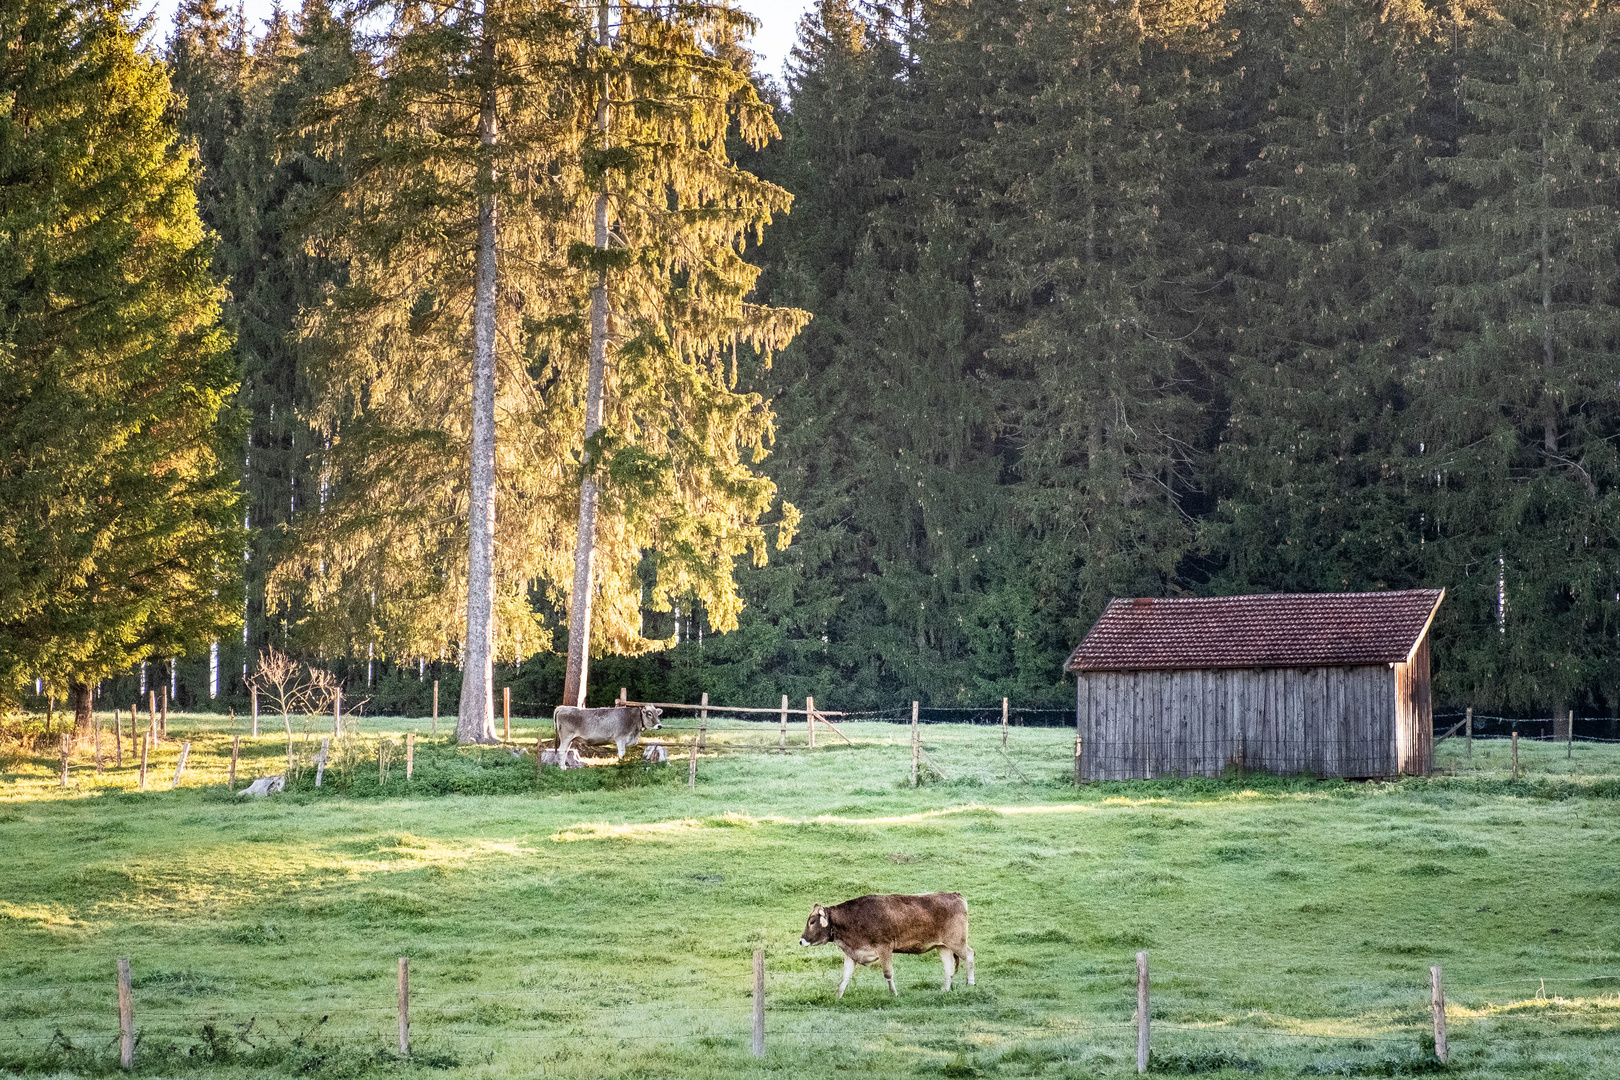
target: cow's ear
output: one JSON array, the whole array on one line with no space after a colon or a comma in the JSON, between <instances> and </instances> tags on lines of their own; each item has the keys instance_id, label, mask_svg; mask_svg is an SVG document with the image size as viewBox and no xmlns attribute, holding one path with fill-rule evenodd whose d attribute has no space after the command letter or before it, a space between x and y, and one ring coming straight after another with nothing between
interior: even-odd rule
<instances>
[{"instance_id":1,"label":"cow's ear","mask_svg":"<svg viewBox=\"0 0 1620 1080\"><path fill-rule=\"evenodd\" d=\"M824 928L828 926L828 918L826 910L822 909L819 913L819 923Z\"/></svg>"}]
</instances>

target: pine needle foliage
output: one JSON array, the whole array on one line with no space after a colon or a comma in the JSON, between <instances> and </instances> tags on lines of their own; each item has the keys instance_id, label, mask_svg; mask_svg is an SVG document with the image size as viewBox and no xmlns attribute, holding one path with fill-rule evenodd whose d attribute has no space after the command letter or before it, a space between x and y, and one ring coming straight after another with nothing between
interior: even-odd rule
<instances>
[{"instance_id":1,"label":"pine needle foliage","mask_svg":"<svg viewBox=\"0 0 1620 1080\"><path fill-rule=\"evenodd\" d=\"M366 46L375 61L323 99L307 121L345 177L317 223L316 241L342 261L347 277L305 316L326 496L298 524L295 550L271 575L272 597L305 605L304 643L340 652L376 643L383 656L434 657L461 644L468 576L469 369L478 199L491 190L499 206L496 425L496 655L518 661L552 645L552 626L568 601L580 480L588 469L603 482L592 639L596 651L641 652L661 644L642 635L641 610L692 592L703 599L717 627L734 626L741 603L732 580L737 556L764 561L769 537L758 521L775 503L775 486L756 472L772 433L772 413L760 396L738 390L739 366L767 363L807 317L745 301L759 271L740 256L745 242L789 206L788 193L736 167L727 137L755 144L776 134L769 109L721 48L742 17L720 5L616 5L612 45L593 44L594 5L525 0L483 6L379 5L387 27ZM606 270L612 307L604 431L582 443L590 285ZM592 250L592 204L602 184L611 194L612 244L606 253ZM607 142L594 129L596 95L606 78L614 104ZM496 95L499 139L483 141L478 123L486 89ZM781 507L780 539L791 535L794 511Z\"/></svg>"},{"instance_id":2,"label":"pine needle foliage","mask_svg":"<svg viewBox=\"0 0 1620 1080\"><path fill-rule=\"evenodd\" d=\"M1471 123L1456 155L1432 162L1446 182L1426 223L1437 233L1434 249L1410 259L1410 271L1433 295L1432 344L1416 371L1417 406L1408 442L1416 444L1410 479L1427 497L1426 575L1451 588L1445 646L1453 670L1466 671L1469 690L1494 703L1559 710L1592 687L1620 687L1615 638L1620 628L1620 469L1614 442L1620 427L1620 255L1620 71L1613 54L1620 13L1612 4L1569 0L1503 0L1467 28L1468 62L1461 97ZM1443 670L1442 690L1457 685L1457 676Z\"/></svg>"},{"instance_id":3,"label":"pine needle foliage","mask_svg":"<svg viewBox=\"0 0 1620 1080\"><path fill-rule=\"evenodd\" d=\"M317 438L304 417L312 400L294 328L300 310L320 301L322 284L335 276L331 260L304 247L301 221L338 177L296 128L303 106L349 77L355 58L350 28L323 0L307 0L294 16L277 7L257 35L214 0L189 0L179 6L166 53L177 98L175 110L181 134L195 142L202 167L197 186L200 215L214 236L214 266L229 290L222 314L232 333L242 384L238 405L248 415L244 446L239 447L244 524L251 526L244 567L246 597L242 643L224 642L224 656L245 666L252 664L251 648L283 644L286 636L264 604L265 577L276 560L289 523L302 503L318 503Z\"/></svg>"},{"instance_id":4,"label":"pine needle foliage","mask_svg":"<svg viewBox=\"0 0 1620 1080\"><path fill-rule=\"evenodd\" d=\"M1423 580L1419 554L1422 508L1408 493L1404 466L1412 354L1422 344L1423 302L1407 279L1404 254L1421 190L1434 179L1425 162L1438 150L1424 123L1434 101L1429 74L1437 52L1435 20L1422 5L1381 0L1318 0L1309 3L1251 4L1239 13L1246 80L1258 90L1250 124L1240 128L1242 167L1227 184L1230 296L1222 305L1214 367L1229 395L1226 425L1210 470L1219 508L1202 526L1204 545L1224 560L1215 582L1223 592L1409 587Z\"/></svg>"},{"instance_id":5,"label":"pine needle foliage","mask_svg":"<svg viewBox=\"0 0 1620 1080\"><path fill-rule=\"evenodd\" d=\"M30 0L0 8L0 27L8 44L0 88L8 106L0 119L0 448L0 695L12 696L37 675L74 694L81 720L89 721L89 685L151 656L182 655L238 625L241 532L231 448L240 425L229 407L236 388L227 335L218 322L221 289L209 270L211 247L197 216L193 162L169 123L170 93L165 67L141 48L130 5L114 0Z\"/></svg>"}]
</instances>

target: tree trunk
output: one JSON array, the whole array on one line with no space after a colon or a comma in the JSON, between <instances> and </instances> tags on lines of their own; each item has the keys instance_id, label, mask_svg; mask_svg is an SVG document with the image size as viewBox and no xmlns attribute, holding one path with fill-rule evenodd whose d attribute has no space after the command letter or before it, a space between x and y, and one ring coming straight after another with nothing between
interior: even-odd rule
<instances>
[{"instance_id":1,"label":"tree trunk","mask_svg":"<svg viewBox=\"0 0 1620 1080\"><path fill-rule=\"evenodd\" d=\"M72 679L69 684L69 702L73 712L76 737L81 740L90 738L93 733L93 712L91 688L88 683Z\"/></svg>"},{"instance_id":2,"label":"tree trunk","mask_svg":"<svg viewBox=\"0 0 1620 1080\"><path fill-rule=\"evenodd\" d=\"M1552 328L1552 282L1553 272L1548 220L1551 198L1547 188L1547 178L1550 150L1547 136L1548 120L1544 117L1541 124L1542 148L1542 179L1540 237L1540 269L1541 275L1543 319L1541 331L1544 372L1543 385L1551 378L1554 359L1554 348ZM1556 454L1558 450L1558 424L1556 399L1550 391L1544 390L1546 397L1543 431L1543 447L1548 454Z\"/></svg>"},{"instance_id":3,"label":"tree trunk","mask_svg":"<svg viewBox=\"0 0 1620 1080\"><path fill-rule=\"evenodd\" d=\"M582 458L585 474L582 482L570 603L569 637L563 703L582 707L586 704L594 566L594 552L599 490L595 469L598 464L589 453L589 441L602 427L608 320L607 271L601 269L591 295L591 335L584 432L587 448ZM608 248L608 199L605 177L596 200L594 242L598 251ZM596 119L605 149L609 117L609 79L605 74ZM599 45L605 49L609 44L607 3L599 4Z\"/></svg>"},{"instance_id":4,"label":"tree trunk","mask_svg":"<svg viewBox=\"0 0 1620 1080\"><path fill-rule=\"evenodd\" d=\"M466 636L463 653L464 674L458 713L457 738L460 743L495 742L493 706L495 472L496 266L497 213L493 151L497 137L494 38L486 3L483 48L486 84L480 121L480 135L486 157L481 179L487 187L479 196L474 308L474 347L472 381L471 484Z\"/></svg>"}]
</instances>

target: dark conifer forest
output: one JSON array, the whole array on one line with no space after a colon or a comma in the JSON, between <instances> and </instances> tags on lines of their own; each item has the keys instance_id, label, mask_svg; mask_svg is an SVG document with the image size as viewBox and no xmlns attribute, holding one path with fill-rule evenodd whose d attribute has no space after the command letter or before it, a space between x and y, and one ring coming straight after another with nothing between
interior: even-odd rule
<instances>
[{"instance_id":1,"label":"dark conifer forest","mask_svg":"<svg viewBox=\"0 0 1620 1080\"><path fill-rule=\"evenodd\" d=\"M660 578L672 556L649 548L634 572L644 584L641 635L661 648L592 661L590 700L610 701L624 684L642 698L774 705L782 693L858 710L916 698L936 708L1012 701L1057 709L1073 699L1060 665L1111 597L1445 587L1434 637L1437 703L1544 716L1554 709L1612 716L1620 696L1620 6L1603 0L1131 0L823 0L804 22L783 83L755 76L781 137L731 147L739 166L793 196L744 252L761 270L749 302L810 313L810 322L774 357L742 345L734 383L775 413L760 472L781 495L763 522L800 515L787 547L737 559L738 628L721 634L697 576ZM246 581L245 632L222 645L229 682L215 706L242 700L241 667L269 645L323 657L369 685L375 709L423 712L435 672L454 703L456 647L323 621L312 593L266 586L311 534L299 522L342 496L307 313L352 284L352 266L317 227L349 165L320 142L310 111L376 57L351 15L323 0L251 27L216 0L185 0L163 48L174 88L173 123L198 148L198 193L238 364ZM531 581L535 630L498 672L526 712L560 701L566 599ZM723 34L707 47L746 72L750 54ZM206 655L193 650L180 666L187 686L206 686Z\"/></svg>"}]
</instances>

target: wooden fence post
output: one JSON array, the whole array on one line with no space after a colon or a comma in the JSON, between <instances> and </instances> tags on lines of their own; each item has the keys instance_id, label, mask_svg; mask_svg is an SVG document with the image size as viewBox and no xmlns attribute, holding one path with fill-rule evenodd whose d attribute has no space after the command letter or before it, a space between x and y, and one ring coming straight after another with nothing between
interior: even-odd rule
<instances>
[{"instance_id":1,"label":"wooden fence post","mask_svg":"<svg viewBox=\"0 0 1620 1080\"><path fill-rule=\"evenodd\" d=\"M1518 734L1515 728L1511 735L1512 759L1512 779L1518 779L1519 769Z\"/></svg>"},{"instance_id":2,"label":"wooden fence post","mask_svg":"<svg viewBox=\"0 0 1620 1080\"><path fill-rule=\"evenodd\" d=\"M183 743L171 789L177 788L183 773L189 753L190 745L190 741Z\"/></svg>"},{"instance_id":3,"label":"wooden fence post","mask_svg":"<svg viewBox=\"0 0 1620 1080\"><path fill-rule=\"evenodd\" d=\"M134 1062L134 1045L133 1010L130 961L126 956L117 959L118 999L120 1039L120 1067L124 1070L132 1070Z\"/></svg>"},{"instance_id":4,"label":"wooden fence post","mask_svg":"<svg viewBox=\"0 0 1620 1080\"><path fill-rule=\"evenodd\" d=\"M166 685L160 688L159 705L158 733L160 739L166 739L166 728L167 714L169 710L169 690Z\"/></svg>"},{"instance_id":5,"label":"wooden fence post","mask_svg":"<svg viewBox=\"0 0 1620 1080\"><path fill-rule=\"evenodd\" d=\"M403 1056L409 1056L409 978L408 957L398 957L398 985L397 996L399 1053Z\"/></svg>"},{"instance_id":6,"label":"wooden fence post","mask_svg":"<svg viewBox=\"0 0 1620 1080\"><path fill-rule=\"evenodd\" d=\"M433 684L432 729L431 735L436 736L437 721L439 716L439 679L434 679Z\"/></svg>"},{"instance_id":7,"label":"wooden fence post","mask_svg":"<svg viewBox=\"0 0 1620 1080\"><path fill-rule=\"evenodd\" d=\"M150 734L143 734L141 738L138 790L145 791L147 779L148 755L151 738Z\"/></svg>"},{"instance_id":8,"label":"wooden fence post","mask_svg":"<svg viewBox=\"0 0 1620 1080\"><path fill-rule=\"evenodd\" d=\"M133 759L135 751L135 747L137 740L137 730L138 702L132 703L131 710L131 751Z\"/></svg>"},{"instance_id":9,"label":"wooden fence post","mask_svg":"<svg viewBox=\"0 0 1620 1080\"><path fill-rule=\"evenodd\" d=\"M1568 711L1567 730L1566 759L1572 759L1572 752L1574 733L1573 728L1575 716L1573 710Z\"/></svg>"},{"instance_id":10,"label":"wooden fence post","mask_svg":"<svg viewBox=\"0 0 1620 1080\"><path fill-rule=\"evenodd\" d=\"M157 719L157 696L155 690L149 690L149 721L150 733L153 741L155 742L158 734Z\"/></svg>"},{"instance_id":11,"label":"wooden fence post","mask_svg":"<svg viewBox=\"0 0 1620 1080\"><path fill-rule=\"evenodd\" d=\"M333 738L341 737L341 731L342 689L339 685L333 689L333 717L334 721Z\"/></svg>"},{"instance_id":12,"label":"wooden fence post","mask_svg":"<svg viewBox=\"0 0 1620 1080\"><path fill-rule=\"evenodd\" d=\"M703 693L703 708L698 713L698 750L707 750L709 746L709 694L706 689Z\"/></svg>"},{"instance_id":13,"label":"wooden fence post","mask_svg":"<svg viewBox=\"0 0 1620 1080\"><path fill-rule=\"evenodd\" d=\"M814 713L814 698L807 696L806 701L806 716L808 748L813 750L815 746Z\"/></svg>"},{"instance_id":14,"label":"wooden fence post","mask_svg":"<svg viewBox=\"0 0 1620 1080\"><path fill-rule=\"evenodd\" d=\"M689 788L695 791L695 783L697 772L697 760L698 750L697 743L695 742L690 746L689 761Z\"/></svg>"},{"instance_id":15,"label":"wooden fence post","mask_svg":"<svg viewBox=\"0 0 1620 1080\"><path fill-rule=\"evenodd\" d=\"M616 704L622 706L628 703L627 687L620 687L618 699Z\"/></svg>"},{"instance_id":16,"label":"wooden fence post","mask_svg":"<svg viewBox=\"0 0 1620 1080\"><path fill-rule=\"evenodd\" d=\"M780 730L780 734L779 749L784 753L786 749L786 744L788 717L788 696L784 693L781 697Z\"/></svg>"},{"instance_id":17,"label":"wooden fence post","mask_svg":"<svg viewBox=\"0 0 1620 1080\"><path fill-rule=\"evenodd\" d=\"M1077 786L1082 783L1083 743L1083 737L1077 732L1075 740L1073 763L1074 773L1074 782Z\"/></svg>"},{"instance_id":18,"label":"wooden fence post","mask_svg":"<svg viewBox=\"0 0 1620 1080\"><path fill-rule=\"evenodd\" d=\"M1005 696L1003 700L1001 732L1001 746L1004 752L1007 744L1009 716L1009 699Z\"/></svg>"},{"instance_id":19,"label":"wooden fence post","mask_svg":"<svg viewBox=\"0 0 1620 1080\"><path fill-rule=\"evenodd\" d=\"M510 687L506 685L503 689L504 742L509 744L511 740L511 700Z\"/></svg>"},{"instance_id":20,"label":"wooden fence post","mask_svg":"<svg viewBox=\"0 0 1620 1080\"><path fill-rule=\"evenodd\" d=\"M910 786L916 788L919 782L920 752L919 711L919 702L915 700L912 703L911 730L911 763Z\"/></svg>"},{"instance_id":21,"label":"wooden fence post","mask_svg":"<svg viewBox=\"0 0 1620 1080\"><path fill-rule=\"evenodd\" d=\"M753 957L753 1036L752 1046L753 1056L759 1058L764 1056L764 1044L765 1032L764 1028L765 1008L764 949L755 949Z\"/></svg>"},{"instance_id":22,"label":"wooden fence post","mask_svg":"<svg viewBox=\"0 0 1620 1080\"><path fill-rule=\"evenodd\" d=\"M1465 720L1466 755L1470 761L1472 756L1473 732L1473 707L1469 706L1466 711Z\"/></svg>"},{"instance_id":23,"label":"wooden fence post","mask_svg":"<svg viewBox=\"0 0 1620 1080\"><path fill-rule=\"evenodd\" d=\"M62 788L69 787L69 763L71 743L71 735L65 732L60 735L60 780Z\"/></svg>"},{"instance_id":24,"label":"wooden fence post","mask_svg":"<svg viewBox=\"0 0 1620 1080\"><path fill-rule=\"evenodd\" d=\"M115 733L115 768L122 768L122 743L121 720L119 715L119 711L116 707L114 711Z\"/></svg>"},{"instance_id":25,"label":"wooden fence post","mask_svg":"<svg viewBox=\"0 0 1620 1080\"><path fill-rule=\"evenodd\" d=\"M1137 953L1137 970L1138 978L1137 999L1138 1040L1137 1053L1137 1070L1139 1074L1147 1072L1150 1053L1150 1000L1148 954L1145 950Z\"/></svg>"},{"instance_id":26,"label":"wooden fence post","mask_svg":"<svg viewBox=\"0 0 1620 1080\"><path fill-rule=\"evenodd\" d=\"M1430 968L1431 982L1431 1004L1433 1017L1435 1048L1436 1057L1441 1064L1446 1064L1448 1059L1446 1016L1441 967L1437 965Z\"/></svg>"},{"instance_id":27,"label":"wooden fence post","mask_svg":"<svg viewBox=\"0 0 1620 1080\"><path fill-rule=\"evenodd\" d=\"M252 737L257 738L259 735L259 712L258 691L256 687L251 687L251 727L250 732Z\"/></svg>"},{"instance_id":28,"label":"wooden fence post","mask_svg":"<svg viewBox=\"0 0 1620 1080\"><path fill-rule=\"evenodd\" d=\"M234 792L240 745L240 735L234 735L233 739L230 764L229 769L228 790Z\"/></svg>"},{"instance_id":29,"label":"wooden fence post","mask_svg":"<svg viewBox=\"0 0 1620 1080\"><path fill-rule=\"evenodd\" d=\"M414 760L414 745L415 731L406 733L406 769L407 781L411 780L413 774Z\"/></svg>"}]
</instances>

